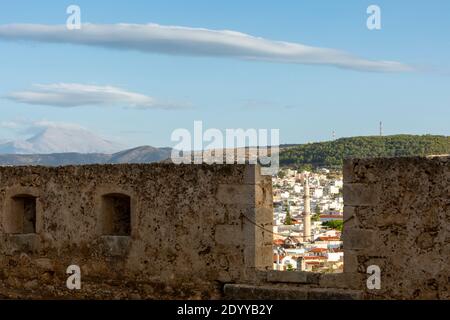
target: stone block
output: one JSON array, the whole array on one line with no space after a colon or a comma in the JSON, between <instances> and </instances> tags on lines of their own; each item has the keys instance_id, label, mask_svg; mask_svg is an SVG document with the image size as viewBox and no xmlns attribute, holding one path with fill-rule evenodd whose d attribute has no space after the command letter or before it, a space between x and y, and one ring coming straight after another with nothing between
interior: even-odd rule
<instances>
[{"instance_id":1,"label":"stone block","mask_svg":"<svg viewBox=\"0 0 450 320\"><path fill-rule=\"evenodd\" d=\"M224 291L226 298L240 300L306 300L308 295L307 291L295 287L287 288L283 288L271 286L259 286L240 284L226 284L224 287Z\"/></svg>"},{"instance_id":2,"label":"stone block","mask_svg":"<svg viewBox=\"0 0 450 320\"><path fill-rule=\"evenodd\" d=\"M121 256L123 257L128 255L130 249L131 243L131 238L128 236L101 236L101 243L102 251L105 256Z\"/></svg>"},{"instance_id":3,"label":"stone block","mask_svg":"<svg viewBox=\"0 0 450 320\"><path fill-rule=\"evenodd\" d=\"M350 273L352 274L357 273L358 269L358 264L357 253L351 250L344 248L344 273Z\"/></svg>"},{"instance_id":4,"label":"stone block","mask_svg":"<svg viewBox=\"0 0 450 320\"><path fill-rule=\"evenodd\" d=\"M253 165L249 165L247 166L246 166L244 174L244 184L249 184L253 185L257 184L261 181L262 177L261 174L261 170L260 166Z\"/></svg>"},{"instance_id":5,"label":"stone block","mask_svg":"<svg viewBox=\"0 0 450 320\"><path fill-rule=\"evenodd\" d=\"M344 183L352 183L354 182L356 178L354 170L355 162L354 160L350 159L345 159L343 165L343 179Z\"/></svg>"},{"instance_id":6,"label":"stone block","mask_svg":"<svg viewBox=\"0 0 450 320\"><path fill-rule=\"evenodd\" d=\"M316 288L318 289L312 289L308 291L307 296L307 300L361 300L364 294L360 291L350 290L336 289L330 290L332 289L322 289Z\"/></svg>"},{"instance_id":7,"label":"stone block","mask_svg":"<svg viewBox=\"0 0 450 320\"><path fill-rule=\"evenodd\" d=\"M267 273L267 281L275 283L290 283L313 284L318 284L320 279L320 274L316 273L309 272L293 271L278 271L272 270Z\"/></svg>"},{"instance_id":8,"label":"stone block","mask_svg":"<svg viewBox=\"0 0 450 320\"><path fill-rule=\"evenodd\" d=\"M350 206L374 206L378 204L380 199L380 195L381 189L379 184L371 184L355 183L350 184L344 184L343 192L345 205Z\"/></svg>"},{"instance_id":9,"label":"stone block","mask_svg":"<svg viewBox=\"0 0 450 320\"><path fill-rule=\"evenodd\" d=\"M344 224L344 232L345 234L347 228L358 228L360 225L358 218L356 214L356 207L350 206L344 206L343 218Z\"/></svg>"},{"instance_id":10,"label":"stone block","mask_svg":"<svg viewBox=\"0 0 450 320\"><path fill-rule=\"evenodd\" d=\"M36 267L45 271L52 271L54 270L54 266L52 260L47 258L40 258L33 261Z\"/></svg>"},{"instance_id":11,"label":"stone block","mask_svg":"<svg viewBox=\"0 0 450 320\"><path fill-rule=\"evenodd\" d=\"M224 287L225 296L230 299L245 300L357 300L362 298L362 292L354 290L327 289L289 286L267 285L260 285L260 286L241 284L226 284Z\"/></svg>"},{"instance_id":12,"label":"stone block","mask_svg":"<svg viewBox=\"0 0 450 320\"><path fill-rule=\"evenodd\" d=\"M351 218L355 217L355 212L356 208L353 206L346 205L344 206L343 217L344 221L346 221L350 219Z\"/></svg>"},{"instance_id":13,"label":"stone block","mask_svg":"<svg viewBox=\"0 0 450 320\"><path fill-rule=\"evenodd\" d=\"M255 220L258 224L262 224L266 225L269 224L270 226L269 230L272 230L273 218L273 209L271 208L256 208L255 211L256 215Z\"/></svg>"},{"instance_id":14,"label":"stone block","mask_svg":"<svg viewBox=\"0 0 450 320\"><path fill-rule=\"evenodd\" d=\"M38 252L41 243L40 238L38 234L16 234L8 236L9 247L10 253L34 253Z\"/></svg>"},{"instance_id":15,"label":"stone block","mask_svg":"<svg viewBox=\"0 0 450 320\"><path fill-rule=\"evenodd\" d=\"M215 240L217 244L222 245L233 245L237 246L243 244L243 238L244 240L242 227L239 225L217 225L215 229Z\"/></svg>"},{"instance_id":16,"label":"stone block","mask_svg":"<svg viewBox=\"0 0 450 320\"><path fill-rule=\"evenodd\" d=\"M346 228L343 234L344 249L357 250L366 249L370 249L374 246L375 242L376 233L372 230L361 229L353 228Z\"/></svg>"},{"instance_id":17,"label":"stone block","mask_svg":"<svg viewBox=\"0 0 450 320\"><path fill-rule=\"evenodd\" d=\"M273 250L272 245L267 245L265 246L258 246L254 249L255 253L255 266L258 270L259 269L265 270L270 269L273 267Z\"/></svg>"},{"instance_id":18,"label":"stone block","mask_svg":"<svg viewBox=\"0 0 450 320\"><path fill-rule=\"evenodd\" d=\"M331 274L322 274L320 278L320 287L329 288L350 289L355 290L355 289L359 290L363 288L365 283L365 280L360 273L333 273Z\"/></svg>"},{"instance_id":19,"label":"stone block","mask_svg":"<svg viewBox=\"0 0 450 320\"><path fill-rule=\"evenodd\" d=\"M273 200L271 180L270 183L265 185L261 183L261 184L255 186L255 205L257 208L261 208L261 207L265 208L272 209L273 203L272 198Z\"/></svg>"},{"instance_id":20,"label":"stone block","mask_svg":"<svg viewBox=\"0 0 450 320\"><path fill-rule=\"evenodd\" d=\"M220 202L224 204L229 204L250 205L255 205L255 185L234 185L222 184L218 186L217 197Z\"/></svg>"}]
</instances>

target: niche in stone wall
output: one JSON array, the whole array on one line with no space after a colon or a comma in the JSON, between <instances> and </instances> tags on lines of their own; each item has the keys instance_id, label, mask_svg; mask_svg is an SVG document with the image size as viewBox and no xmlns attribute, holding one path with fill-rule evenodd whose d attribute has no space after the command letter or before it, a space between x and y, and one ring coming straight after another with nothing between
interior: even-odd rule
<instances>
[{"instance_id":1,"label":"niche in stone wall","mask_svg":"<svg viewBox=\"0 0 450 320\"><path fill-rule=\"evenodd\" d=\"M17 195L13 197L12 196L11 201L10 210L5 213L4 222L5 229L6 233L13 234L31 234L36 233L36 197L29 195Z\"/></svg>"},{"instance_id":2,"label":"niche in stone wall","mask_svg":"<svg viewBox=\"0 0 450 320\"><path fill-rule=\"evenodd\" d=\"M111 194L103 195L102 200L101 210L102 234L110 236L131 236L131 200L129 196L124 194L116 193Z\"/></svg>"}]
</instances>

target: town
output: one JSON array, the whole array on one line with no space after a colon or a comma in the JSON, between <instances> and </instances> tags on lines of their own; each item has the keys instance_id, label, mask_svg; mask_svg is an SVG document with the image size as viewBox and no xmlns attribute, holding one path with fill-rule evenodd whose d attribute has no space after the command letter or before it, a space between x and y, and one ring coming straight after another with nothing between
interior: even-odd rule
<instances>
[{"instance_id":1,"label":"town","mask_svg":"<svg viewBox=\"0 0 450 320\"><path fill-rule=\"evenodd\" d=\"M301 172L293 169L281 169L278 175L273 177L273 200L274 212L273 243L274 269L290 271L296 270L303 271L336 273L343 272L343 248L341 238L343 223L343 200L342 191L343 185L342 172L324 168L313 172L305 171Z\"/></svg>"}]
</instances>

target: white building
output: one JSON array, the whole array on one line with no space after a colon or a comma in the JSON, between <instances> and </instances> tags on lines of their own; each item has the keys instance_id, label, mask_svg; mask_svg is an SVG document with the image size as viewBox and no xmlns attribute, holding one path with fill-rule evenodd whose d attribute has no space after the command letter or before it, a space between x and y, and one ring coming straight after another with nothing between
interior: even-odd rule
<instances>
[{"instance_id":1,"label":"white building","mask_svg":"<svg viewBox=\"0 0 450 320\"><path fill-rule=\"evenodd\" d=\"M335 186L330 186L329 189L329 193L332 194L339 194L340 188Z\"/></svg>"},{"instance_id":2,"label":"white building","mask_svg":"<svg viewBox=\"0 0 450 320\"><path fill-rule=\"evenodd\" d=\"M319 187L315 188L314 192L313 197L317 199L320 198L322 198L324 193L323 191L323 187Z\"/></svg>"}]
</instances>

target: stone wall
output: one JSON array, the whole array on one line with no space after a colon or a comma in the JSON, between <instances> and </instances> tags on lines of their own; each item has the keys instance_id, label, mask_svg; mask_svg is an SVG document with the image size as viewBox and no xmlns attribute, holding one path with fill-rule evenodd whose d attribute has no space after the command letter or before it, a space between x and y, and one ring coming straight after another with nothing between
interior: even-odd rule
<instances>
[{"instance_id":1,"label":"stone wall","mask_svg":"<svg viewBox=\"0 0 450 320\"><path fill-rule=\"evenodd\" d=\"M406 158L347 160L344 166L344 274L324 274L268 271L272 267L272 189L270 177L260 175L260 167L249 165L175 165L171 164L74 166L56 168L34 167L0 167L0 298L95 298L172 299L177 298L200 299L219 298L228 297L235 298L338 299L450 299L450 159L446 157ZM74 264L81 267L82 289L77 292L66 288L66 268ZM381 290L371 290L366 287L367 267L377 265L381 270ZM129 207L129 224L118 225L124 218L115 216L115 209ZM36 214L36 222L30 213L34 210Z\"/></svg>"},{"instance_id":2,"label":"stone wall","mask_svg":"<svg viewBox=\"0 0 450 320\"><path fill-rule=\"evenodd\" d=\"M350 160L346 161L344 167L344 262L344 276L347 282L364 291L366 298L411 299L450 299L450 159L446 157L432 157L428 158L405 158ZM367 267L371 265L378 265L381 270L381 290L368 290L365 282Z\"/></svg>"},{"instance_id":3,"label":"stone wall","mask_svg":"<svg viewBox=\"0 0 450 320\"><path fill-rule=\"evenodd\" d=\"M251 284L226 284L225 289L226 296L233 299L382 299L450 299L450 157L435 157L431 158L396 158L353 160L344 161L344 229L343 233L344 255L344 273L324 274L305 272L292 272L274 271L264 272L263 282ZM369 266L378 266L380 270L380 289L375 288L369 289L366 282L373 275L367 273Z\"/></svg>"},{"instance_id":4,"label":"stone wall","mask_svg":"<svg viewBox=\"0 0 450 320\"><path fill-rule=\"evenodd\" d=\"M155 298L216 298L221 296L223 283L255 282L259 271L272 267L272 235L262 229L272 229L272 190L270 177L260 175L260 168L252 165L187 165L159 164L137 165L100 165L51 168L41 167L0 167L0 298L94 298L103 299L126 298L144 299ZM82 290L68 290L66 286L66 270L69 265L81 266ZM126 227L113 229L112 224L117 223L111 216L111 208L128 206L129 206L129 235ZM32 210L31 199L35 199L36 220L34 233L30 233L30 218L17 219L20 210ZM108 202L106 195L123 197L114 202ZM118 235L110 235L115 229Z\"/></svg>"}]
</instances>

